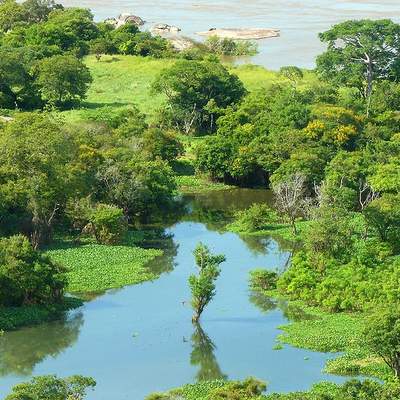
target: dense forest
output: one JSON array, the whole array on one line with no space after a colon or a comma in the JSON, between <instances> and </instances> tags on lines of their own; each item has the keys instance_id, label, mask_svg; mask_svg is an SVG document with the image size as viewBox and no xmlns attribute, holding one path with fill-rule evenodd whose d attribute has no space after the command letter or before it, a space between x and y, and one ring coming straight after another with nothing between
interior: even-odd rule
<instances>
[{"instance_id":1,"label":"dense forest","mask_svg":"<svg viewBox=\"0 0 400 400\"><path fill-rule=\"evenodd\" d=\"M347 357L342 373L364 374L381 380L350 381L344 385L322 384L305 393L263 395L265 384L252 378L242 382L215 381L186 386L171 393L151 395L150 399L236 399L389 400L400 399L400 123L400 25L388 20L344 21L319 35L327 50L317 58L315 71L305 71L293 66L283 67L260 85L258 68L249 66L245 73L255 75L256 85L249 84L234 68L221 62L221 55L254 52L254 45L213 38L204 44L193 43L192 48L178 52L167 39L141 31L134 23L116 28L105 22L97 23L89 10L63 7L49 0L0 0L0 329L6 331L58 317L63 311L82 305L81 300L67 293L102 290L153 279L142 267L160 251L140 247L141 225L175 217L181 212L180 194L192 184L200 185L201 190L231 186L269 188L274 194L274 204L257 204L235 214L227 228L244 236L269 235L284 238L291 246L290 266L279 274L264 270L255 271L250 278L252 289L262 295L297 302L330 315L358 318L363 345ZM151 82L146 97L160 100L153 108L132 97L132 104L89 105L88 94L95 82L94 70L115 57L130 57L137 62L160 60L163 66ZM7 399L82 399L95 380L78 376L64 379L46 376L15 387ZM211 256L200 246L196 255L201 274L190 283L197 296L195 323L213 294L223 256ZM136 265L117 274L112 268L89 272L79 263L72 267L66 252L80 260L87 249L97 252L129 252ZM204 267L204 284L199 253L203 251L211 267ZM208 290L208 302L201 303L204 290ZM66 242L73 248L62 249Z\"/></svg>"}]
</instances>

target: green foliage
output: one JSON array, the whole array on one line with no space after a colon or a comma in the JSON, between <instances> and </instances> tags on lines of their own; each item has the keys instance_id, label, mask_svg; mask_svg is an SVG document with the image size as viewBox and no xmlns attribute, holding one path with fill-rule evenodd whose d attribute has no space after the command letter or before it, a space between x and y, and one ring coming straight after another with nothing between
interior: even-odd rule
<instances>
[{"instance_id":1,"label":"green foliage","mask_svg":"<svg viewBox=\"0 0 400 400\"><path fill-rule=\"evenodd\" d=\"M278 221L278 217L276 212L270 207L266 204L255 203L249 208L245 210L239 211L235 214L235 222L229 227L236 231L245 233L254 232L262 230L267 230L272 226Z\"/></svg>"},{"instance_id":2,"label":"green foliage","mask_svg":"<svg viewBox=\"0 0 400 400\"><path fill-rule=\"evenodd\" d=\"M234 75L229 73L223 65L216 61L197 61L181 60L176 62L173 66L162 71L153 84L153 90L157 93L163 93L167 98L168 105L171 110L167 110L168 118L172 126L177 125L181 130L187 134L193 129L198 131L207 128L213 130L215 120L215 116L219 109L236 103L243 97L246 92L241 81Z\"/></svg>"},{"instance_id":3,"label":"green foliage","mask_svg":"<svg viewBox=\"0 0 400 400\"><path fill-rule=\"evenodd\" d=\"M80 307L83 304L81 300L71 297L65 297L60 303L43 305L34 305L15 307L0 307L0 331L6 331L15 330L24 326L30 326L57 319L67 311Z\"/></svg>"},{"instance_id":4,"label":"green foliage","mask_svg":"<svg viewBox=\"0 0 400 400\"><path fill-rule=\"evenodd\" d=\"M254 291L263 291L272 290L276 289L278 276L276 272L263 269L258 269L250 271L250 276L249 281L250 289Z\"/></svg>"},{"instance_id":5,"label":"green foliage","mask_svg":"<svg viewBox=\"0 0 400 400\"><path fill-rule=\"evenodd\" d=\"M328 50L317 58L318 69L324 78L337 84L355 87L367 102L366 108L368 114L370 106L370 98L376 81L383 80L395 80L399 73L398 59L400 51L400 25L396 24L390 20L361 20L357 21L351 20L335 25L329 30L320 34L321 40L328 44Z\"/></svg>"},{"instance_id":6,"label":"green foliage","mask_svg":"<svg viewBox=\"0 0 400 400\"><path fill-rule=\"evenodd\" d=\"M205 45L210 52L215 54L227 56L253 56L258 53L257 44L251 41L235 40L227 38L220 38L217 36L209 36L205 42Z\"/></svg>"},{"instance_id":7,"label":"green foliage","mask_svg":"<svg viewBox=\"0 0 400 400\"><path fill-rule=\"evenodd\" d=\"M92 81L89 69L81 61L70 55L57 55L52 57L45 59L38 63L36 81L43 100L48 104L52 106L64 108L77 104L85 98L89 85Z\"/></svg>"},{"instance_id":8,"label":"green foliage","mask_svg":"<svg viewBox=\"0 0 400 400\"><path fill-rule=\"evenodd\" d=\"M205 381L194 384L186 385L181 388L165 393L157 393L146 397L146 400L176 400L180 399L191 400L220 400L224 399L231 400L238 400L261 399L261 395L266 389L266 384L258 379L249 377L243 381L235 381L213 380Z\"/></svg>"},{"instance_id":9,"label":"green foliage","mask_svg":"<svg viewBox=\"0 0 400 400\"><path fill-rule=\"evenodd\" d=\"M127 285L140 283L144 281L156 278L157 277L144 266L157 256L161 255L162 251L128 246L116 246L94 245L94 244L47 250L46 255L52 260L68 268L68 290L71 292L92 292L121 287Z\"/></svg>"},{"instance_id":10,"label":"green foliage","mask_svg":"<svg viewBox=\"0 0 400 400\"><path fill-rule=\"evenodd\" d=\"M55 217L60 208L64 204L69 191L73 189L69 167L76 152L75 144L70 134L61 127L61 123L45 114L20 114L11 122L5 125L0 135L0 155L2 162L0 169L0 191L4 194L6 201L6 221L21 231L23 225L35 248L51 239Z\"/></svg>"},{"instance_id":11,"label":"green foliage","mask_svg":"<svg viewBox=\"0 0 400 400\"><path fill-rule=\"evenodd\" d=\"M386 364L390 367L397 378L400 376L400 313L398 305L397 307L384 307L386 308L376 310L367 321L367 322L364 332L366 343L372 352L382 358Z\"/></svg>"},{"instance_id":12,"label":"green foliage","mask_svg":"<svg viewBox=\"0 0 400 400\"><path fill-rule=\"evenodd\" d=\"M191 290L192 298L191 303L194 310L194 314L192 320L195 324L198 322L204 309L213 298L215 295L215 282L220 273L219 265L225 261L225 255L212 255L208 247L200 243L196 248L194 252L195 261L199 271L199 275L191 275L189 278L189 285Z\"/></svg>"},{"instance_id":13,"label":"green foliage","mask_svg":"<svg viewBox=\"0 0 400 400\"><path fill-rule=\"evenodd\" d=\"M174 133L170 132L164 132L163 130L156 128L151 128L144 132L143 136L143 140L144 150L153 158L159 158L166 161L170 163L183 153L183 146Z\"/></svg>"},{"instance_id":14,"label":"green foliage","mask_svg":"<svg viewBox=\"0 0 400 400\"><path fill-rule=\"evenodd\" d=\"M124 216L122 209L111 205L103 204L99 204L90 212L89 219L90 228L99 244L115 244L121 242L127 232L128 228L127 222Z\"/></svg>"},{"instance_id":15,"label":"green foliage","mask_svg":"<svg viewBox=\"0 0 400 400\"><path fill-rule=\"evenodd\" d=\"M0 239L0 307L9 306L48 305L49 304L59 303L63 300L64 289L67 283L64 269L59 265L54 263L47 257L41 255L33 249L27 238L21 235Z\"/></svg>"},{"instance_id":16,"label":"green foliage","mask_svg":"<svg viewBox=\"0 0 400 400\"><path fill-rule=\"evenodd\" d=\"M68 378L59 378L53 375L49 375L47 376L41 376L33 378L30 382L19 384L13 387L11 394L6 397L6 400L45 400L49 399L54 400L67 400L72 399L81 400L85 398L88 389L92 389L96 386L96 382L91 378L76 375Z\"/></svg>"}]
</instances>

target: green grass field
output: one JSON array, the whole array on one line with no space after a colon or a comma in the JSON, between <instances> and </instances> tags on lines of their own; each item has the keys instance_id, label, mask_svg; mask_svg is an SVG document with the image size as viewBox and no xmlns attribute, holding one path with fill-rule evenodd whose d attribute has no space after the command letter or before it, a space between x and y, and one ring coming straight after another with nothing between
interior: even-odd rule
<instances>
[{"instance_id":1,"label":"green grass field","mask_svg":"<svg viewBox=\"0 0 400 400\"><path fill-rule=\"evenodd\" d=\"M80 109L68 111L63 113L67 120L72 121L84 120L88 112L105 107L120 108L134 104L138 106L141 111L151 117L163 103L163 96L151 93L151 85L160 71L174 64L177 60L171 59L156 59L133 56L103 56L99 62L94 56L85 57L85 63L90 69L93 78L93 82L88 92L87 98ZM239 66L228 66L231 72L239 76L249 91L266 88L273 84L285 80L276 72L267 70L260 66L248 64ZM311 72L305 71L304 79L299 86L303 86L316 81L316 76Z\"/></svg>"}]
</instances>

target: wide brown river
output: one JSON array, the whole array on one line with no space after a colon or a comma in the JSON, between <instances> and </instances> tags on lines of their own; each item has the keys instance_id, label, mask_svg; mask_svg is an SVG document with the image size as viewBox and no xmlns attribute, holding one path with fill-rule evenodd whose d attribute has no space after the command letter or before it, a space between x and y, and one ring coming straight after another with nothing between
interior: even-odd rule
<instances>
[{"instance_id":1,"label":"wide brown river","mask_svg":"<svg viewBox=\"0 0 400 400\"><path fill-rule=\"evenodd\" d=\"M335 23L350 19L373 18L373 19L390 18L396 21L400 21L400 0L394 0L150 0L65 0L61 3L67 6L77 6L90 8L94 12L96 19L100 20L117 15L123 12L129 12L140 16L148 22L148 26L160 22L177 25L182 28L182 34L199 38L194 33L206 30L212 27L223 28L240 28L259 27L276 28L281 30L281 37L259 41L260 54L251 61L275 69L285 65L295 65L308 68L314 65L315 56L319 54L323 48L320 43L317 35Z\"/></svg>"}]
</instances>

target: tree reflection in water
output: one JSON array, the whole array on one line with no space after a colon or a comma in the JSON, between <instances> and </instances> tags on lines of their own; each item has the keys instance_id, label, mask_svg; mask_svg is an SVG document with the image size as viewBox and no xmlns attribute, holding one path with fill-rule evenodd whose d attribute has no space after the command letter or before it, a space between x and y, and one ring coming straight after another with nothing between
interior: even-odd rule
<instances>
[{"instance_id":1,"label":"tree reflection in water","mask_svg":"<svg viewBox=\"0 0 400 400\"><path fill-rule=\"evenodd\" d=\"M199 366L199 369L196 375L196 381L203 381L219 379L225 379L228 377L222 373L217 360L214 354L216 347L208 335L202 328L200 324L194 324L194 331L191 338L192 348L190 361L192 366Z\"/></svg>"},{"instance_id":2,"label":"tree reflection in water","mask_svg":"<svg viewBox=\"0 0 400 400\"><path fill-rule=\"evenodd\" d=\"M23 329L13 332L9 332L0 337L0 376L4 376L12 374L23 376L27 376L31 375L35 366L49 356L55 357L66 349L74 344L79 337L80 329L83 324L83 314L79 312L67 320L57 321Z\"/></svg>"}]
</instances>

